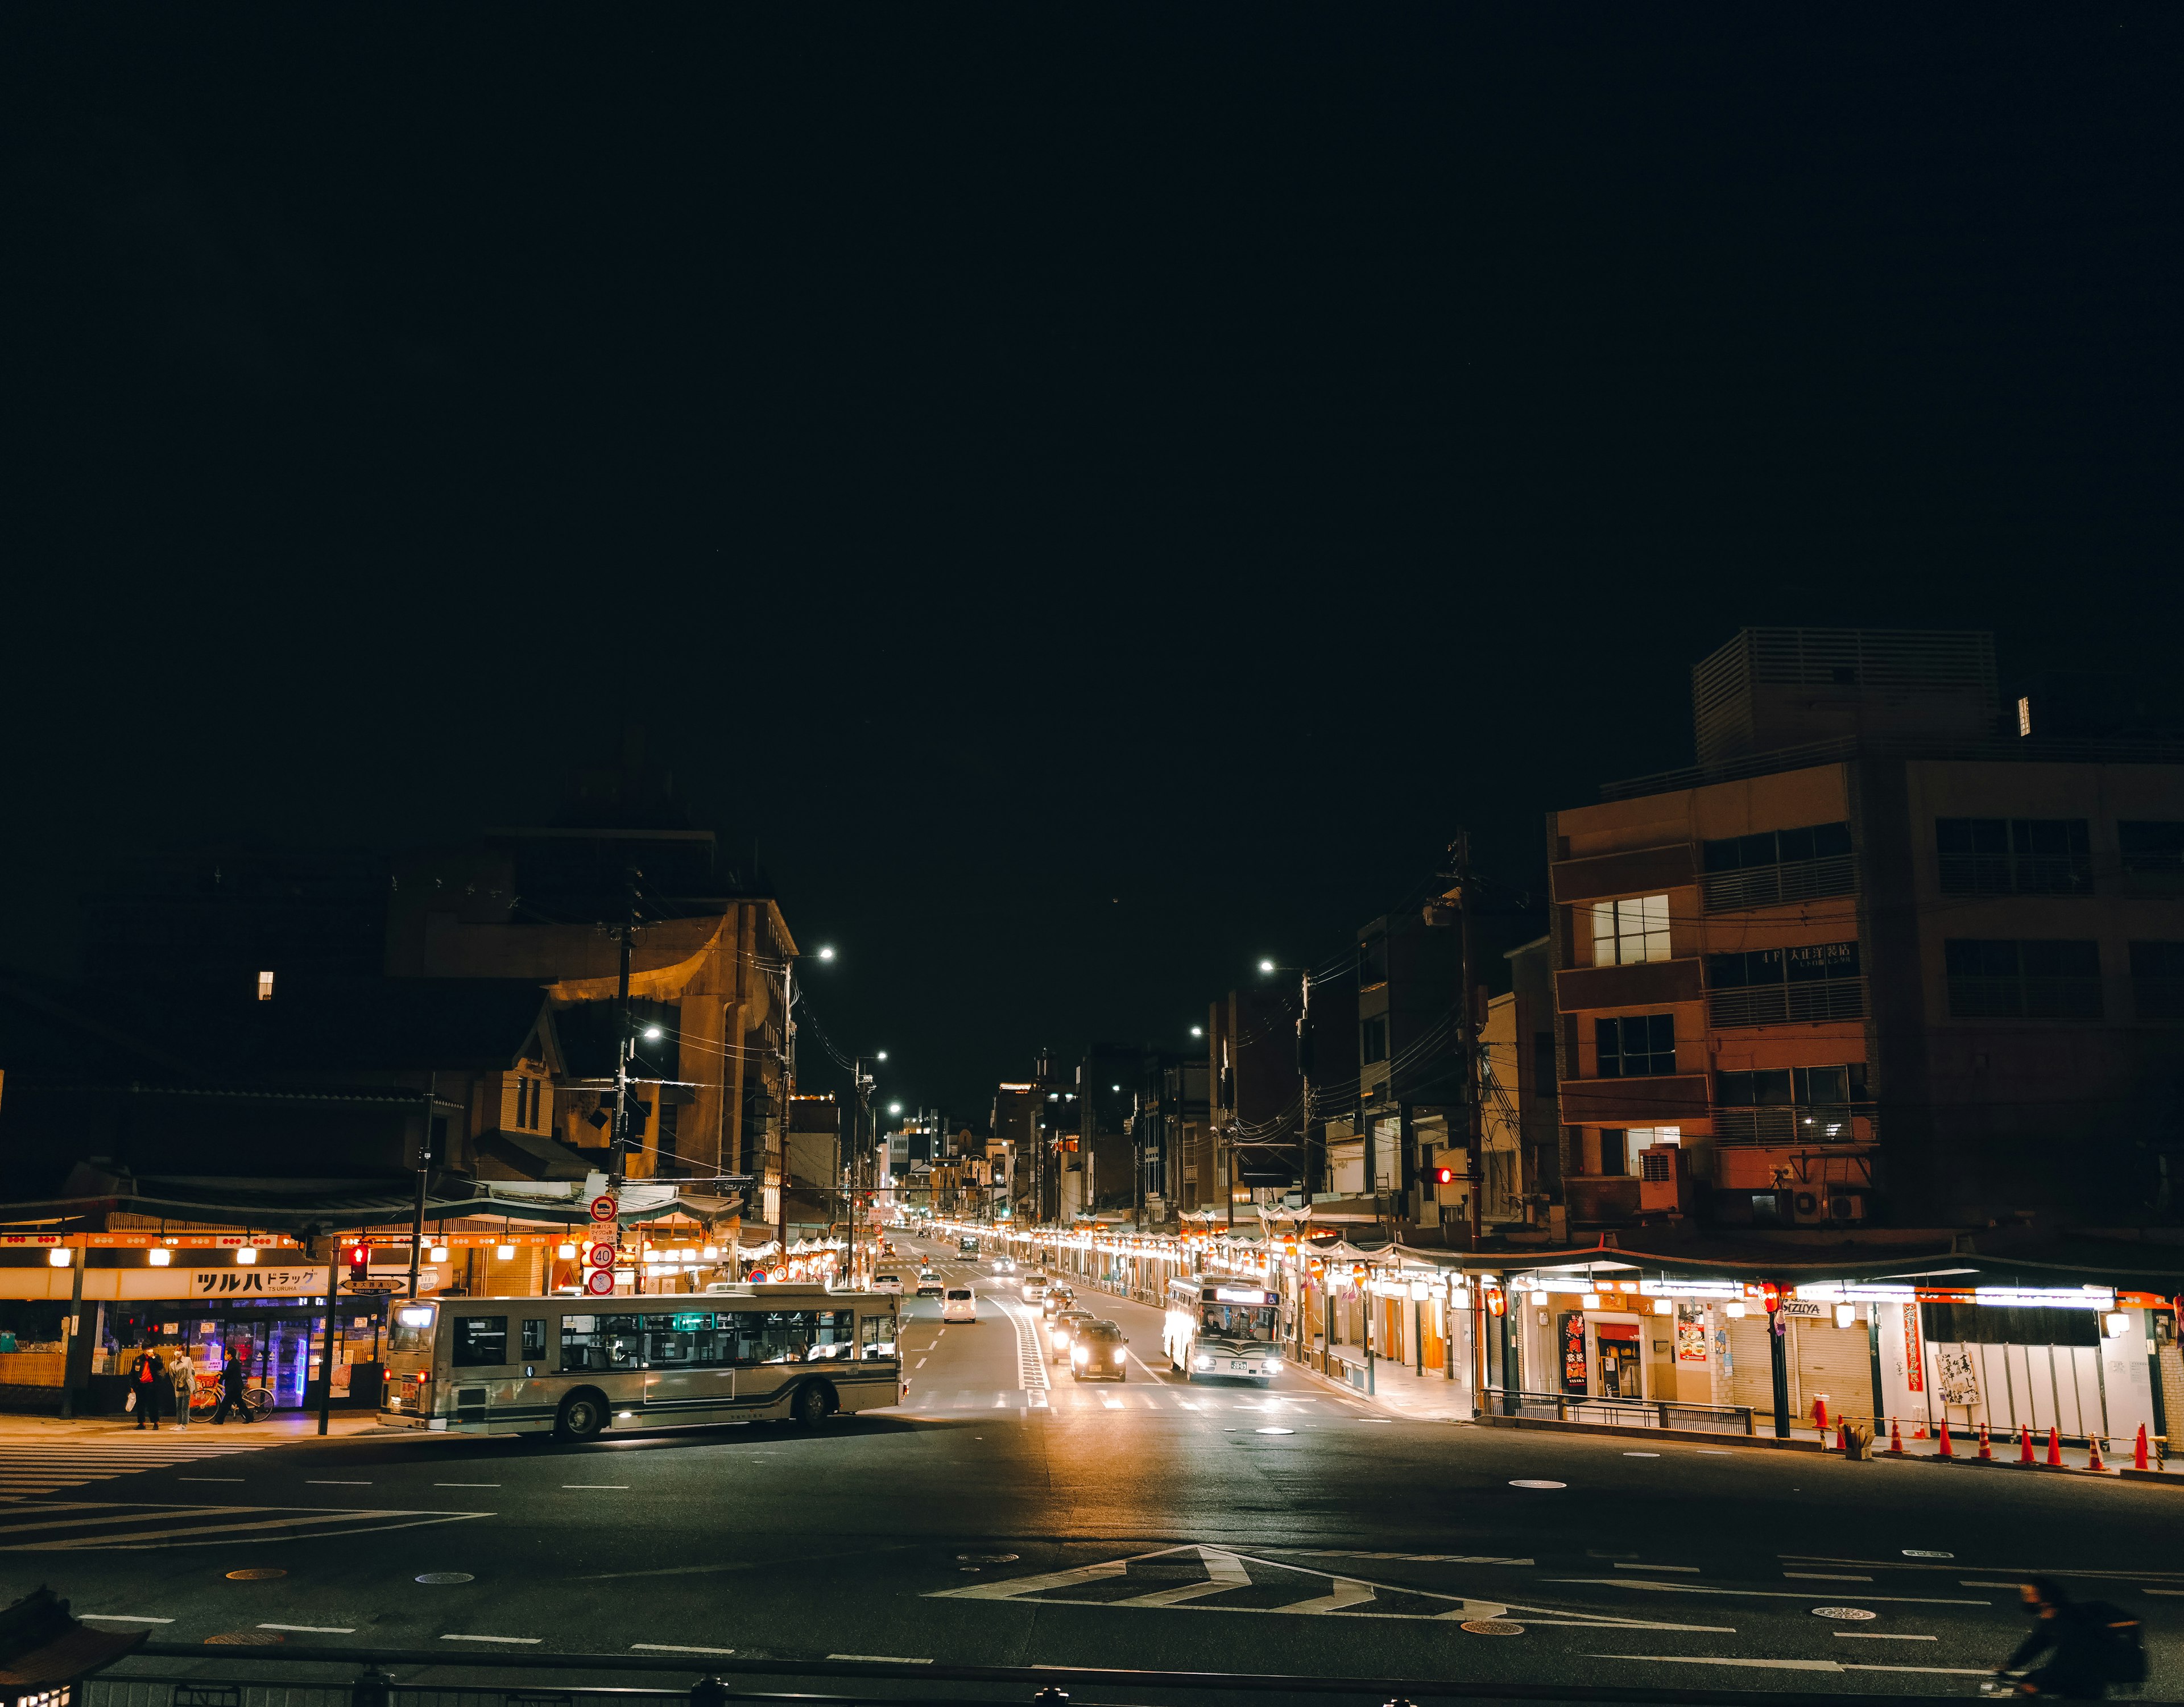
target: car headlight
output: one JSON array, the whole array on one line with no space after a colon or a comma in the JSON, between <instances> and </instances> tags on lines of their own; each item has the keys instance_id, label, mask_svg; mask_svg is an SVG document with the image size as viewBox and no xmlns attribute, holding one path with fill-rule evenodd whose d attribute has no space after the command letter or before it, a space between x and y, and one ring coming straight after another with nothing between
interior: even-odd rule
<instances>
[{"instance_id":1,"label":"car headlight","mask_svg":"<svg viewBox=\"0 0 2184 1707\"><path fill-rule=\"evenodd\" d=\"M1114 1360L1118 1365L1125 1361L1125 1354L1123 1351L1117 1349L1114 1354Z\"/></svg>"},{"instance_id":2,"label":"car headlight","mask_svg":"<svg viewBox=\"0 0 2184 1707\"><path fill-rule=\"evenodd\" d=\"M1080 1346L1074 1348L1072 1354L1073 1361L1082 1363L1089 1361L1089 1353L1087 1347Z\"/></svg>"}]
</instances>

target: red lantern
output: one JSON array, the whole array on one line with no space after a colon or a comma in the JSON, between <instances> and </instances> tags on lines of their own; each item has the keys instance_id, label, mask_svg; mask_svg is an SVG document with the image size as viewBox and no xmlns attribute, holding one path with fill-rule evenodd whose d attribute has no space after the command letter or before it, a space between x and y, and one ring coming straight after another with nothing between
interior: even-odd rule
<instances>
[{"instance_id":1,"label":"red lantern","mask_svg":"<svg viewBox=\"0 0 2184 1707\"><path fill-rule=\"evenodd\" d=\"M1766 1311L1771 1314L1779 1310L1781 1302L1781 1289L1778 1284L1771 1281L1762 1281L1758 1286L1761 1300Z\"/></svg>"}]
</instances>

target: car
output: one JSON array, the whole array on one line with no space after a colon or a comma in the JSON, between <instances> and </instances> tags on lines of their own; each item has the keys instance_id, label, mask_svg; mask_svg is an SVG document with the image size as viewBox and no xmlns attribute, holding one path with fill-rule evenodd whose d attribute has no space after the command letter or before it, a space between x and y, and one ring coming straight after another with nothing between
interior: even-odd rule
<instances>
[{"instance_id":1,"label":"car","mask_svg":"<svg viewBox=\"0 0 2184 1707\"><path fill-rule=\"evenodd\" d=\"M1072 1337L1080 1327L1096 1319L1089 1311L1070 1309L1062 1312L1047 1323L1049 1353L1052 1361L1061 1362L1067 1359Z\"/></svg>"},{"instance_id":2,"label":"car","mask_svg":"<svg viewBox=\"0 0 2184 1707\"><path fill-rule=\"evenodd\" d=\"M946 1289L943 1298L942 1318L943 1322L975 1321L977 1318L975 1298L972 1290L967 1286L950 1286Z\"/></svg>"},{"instance_id":3,"label":"car","mask_svg":"<svg viewBox=\"0 0 2184 1707\"><path fill-rule=\"evenodd\" d=\"M904 1286L900 1275L891 1273L874 1275L871 1288L874 1292L891 1294L899 1297L904 1293Z\"/></svg>"},{"instance_id":4,"label":"car","mask_svg":"<svg viewBox=\"0 0 2184 1707\"><path fill-rule=\"evenodd\" d=\"M998 1274L1011 1274L1015 1272L1017 1265L1014 1258L1007 1256L996 1256L993 1260L993 1270Z\"/></svg>"},{"instance_id":5,"label":"car","mask_svg":"<svg viewBox=\"0 0 2184 1707\"><path fill-rule=\"evenodd\" d=\"M915 1294L916 1297L941 1297L944 1288L938 1274L931 1269L923 1269L918 1275Z\"/></svg>"},{"instance_id":6,"label":"car","mask_svg":"<svg viewBox=\"0 0 2184 1707\"><path fill-rule=\"evenodd\" d=\"M1023 1277L1021 1285L1021 1295L1027 1303L1043 1303L1050 1283L1045 1273L1034 1272Z\"/></svg>"},{"instance_id":7,"label":"car","mask_svg":"<svg viewBox=\"0 0 2184 1707\"><path fill-rule=\"evenodd\" d=\"M1050 1318L1075 1308L1076 1297L1073 1290L1066 1285L1056 1283L1049 1285L1045 1301L1044 1308L1045 1314Z\"/></svg>"},{"instance_id":8,"label":"car","mask_svg":"<svg viewBox=\"0 0 2184 1707\"><path fill-rule=\"evenodd\" d=\"M1072 1336L1069 1356L1072 1377L1078 1381L1100 1379L1127 1380L1127 1342L1115 1321L1095 1319L1084 1324Z\"/></svg>"},{"instance_id":9,"label":"car","mask_svg":"<svg viewBox=\"0 0 2184 1707\"><path fill-rule=\"evenodd\" d=\"M894 1257L897 1253L895 1243L890 1240L883 1240L880 1247L880 1254L883 1257Z\"/></svg>"}]
</instances>

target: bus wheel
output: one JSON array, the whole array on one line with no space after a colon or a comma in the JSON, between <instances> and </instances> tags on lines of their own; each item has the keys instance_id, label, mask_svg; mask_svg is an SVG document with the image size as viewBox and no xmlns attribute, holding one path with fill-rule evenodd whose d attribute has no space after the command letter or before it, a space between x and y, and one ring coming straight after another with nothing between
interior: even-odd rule
<instances>
[{"instance_id":1,"label":"bus wheel","mask_svg":"<svg viewBox=\"0 0 2184 1707\"><path fill-rule=\"evenodd\" d=\"M604 1406L596 1396L588 1392L576 1392L565 1398L559 1409L554 1429L555 1438L565 1441L588 1441L599 1434L605 1420Z\"/></svg>"},{"instance_id":2,"label":"bus wheel","mask_svg":"<svg viewBox=\"0 0 2184 1707\"><path fill-rule=\"evenodd\" d=\"M829 1409L824 1388L813 1382L800 1388L792 1402L791 1414L799 1425L808 1428L815 1427L824 1422Z\"/></svg>"}]
</instances>

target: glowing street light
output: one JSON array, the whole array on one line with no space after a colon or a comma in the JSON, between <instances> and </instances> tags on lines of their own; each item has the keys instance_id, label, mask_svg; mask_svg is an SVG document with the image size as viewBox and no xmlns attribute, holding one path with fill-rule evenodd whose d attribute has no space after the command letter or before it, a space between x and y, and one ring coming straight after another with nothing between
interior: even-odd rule
<instances>
[{"instance_id":1,"label":"glowing street light","mask_svg":"<svg viewBox=\"0 0 2184 1707\"><path fill-rule=\"evenodd\" d=\"M1190 1029L1190 1035L1195 1037L1202 1037L1204 1034L1203 1027L1193 1025Z\"/></svg>"},{"instance_id":2,"label":"glowing street light","mask_svg":"<svg viewBox=\"0 0 2184 1707\"><path fill-rule=\"evenodd\" d=\"M1271 958L1262 958L1259 963L1259 969L1262 973L1273 973L1277 968L1276 964Z\"/></svg>"},{"instance_id":3,"label":"glowing street light","mask_svg":"<svg viewBox=\"0 0 2184 1707\"><path fill-rule=\"evenodd\" d=\"M647 1027L643 1033L644 1039L649 1041L657 1041L664 1035L663 1028L656 1024Z\"/></svg>"},{"instance_id":4,"label":"glowing street light","mask_svg":"<svg viewBox=\"0 0 2184 1707\"><path fill-rule=\"evenodd\" d=\"M902 1105L899 1102L891 1102L889 1106L889 1113L892 1115L900 1115L902 1111Z\"/></svg>"},{"instance_id":5,"label":"glowing street light","mask_svg":"<svg viewBox=\"0 0 2184 1707\"><path fill-rule=\"evenodd\" d=\"M835 958L835 950L832 946L820 947L817 951L817 957L820 960L830 962Z\"/></svg>"}]
</instances>

